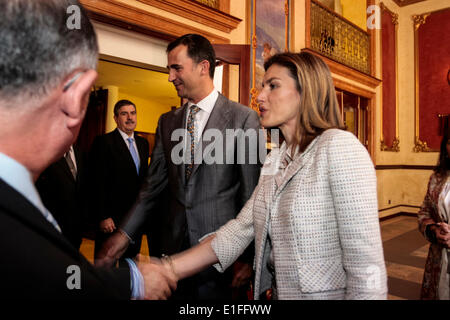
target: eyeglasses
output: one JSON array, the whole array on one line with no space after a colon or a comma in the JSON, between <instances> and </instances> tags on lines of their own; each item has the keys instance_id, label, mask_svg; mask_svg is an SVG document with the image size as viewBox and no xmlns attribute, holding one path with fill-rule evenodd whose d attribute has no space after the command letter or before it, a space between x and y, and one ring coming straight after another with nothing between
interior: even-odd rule
<instances>
[{"instance_id":1,"label":"eyeglasses","mask_svg":"<svg viewBox=\"0 0 450 320\"><path fill-rule=\"evenodd\" d=\"M77 73L64 85L63 90L63 92L66 92L80 76L84 73L86 72L84 71L82 71Z\"/></svg>"}]
</instances>

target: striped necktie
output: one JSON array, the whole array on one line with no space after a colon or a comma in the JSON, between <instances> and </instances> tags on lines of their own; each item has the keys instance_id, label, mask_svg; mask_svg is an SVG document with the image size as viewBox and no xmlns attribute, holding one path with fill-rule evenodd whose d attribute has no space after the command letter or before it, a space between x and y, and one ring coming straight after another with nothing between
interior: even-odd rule
<instances>
[{"instance_id":1,"label":"striped necktie","mask_svg":"<svg viewBox=\"0 0 450 320\"><path fill-rule=\"evenodd\" d=\"M190 162L186 167L185 175L186 177L186 181L188 181L191 175L194 163L194 159L195 139L195 116L200 110L199 106L193 105L190 107L190 111L187 123L187 130L189 134L190 142Z\"/></svg>"}]
</instances>

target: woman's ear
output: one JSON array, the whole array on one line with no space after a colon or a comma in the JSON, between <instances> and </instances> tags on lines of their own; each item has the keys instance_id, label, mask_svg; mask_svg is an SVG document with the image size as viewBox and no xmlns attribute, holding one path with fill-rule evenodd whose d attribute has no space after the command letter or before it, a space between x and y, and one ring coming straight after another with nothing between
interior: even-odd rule
<instances>
[{"instance_id":1,"label":"woman's ear","mask_svg":"<svg viewBox=\"0 0 450 320\"><path fill-rule=\"evenodd\" d=\"M84 118L84 117L89 99L90 91L96 80L98 75L95 70L90 69L90 70L79 72L74 72L70 75L66 79L62 86L62 94L63 102L61 105L61 111L67 115L67 127L71 128L80 125Z\"/></svg>"}]
</instances>

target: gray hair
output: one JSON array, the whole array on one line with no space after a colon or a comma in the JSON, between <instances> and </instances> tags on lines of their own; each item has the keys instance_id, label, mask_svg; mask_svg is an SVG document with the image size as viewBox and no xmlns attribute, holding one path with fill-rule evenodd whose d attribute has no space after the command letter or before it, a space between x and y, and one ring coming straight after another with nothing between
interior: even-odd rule
<instances>
[{"instance_id":1,"label":"gray hair","mask_svg":"<svg viewBox=\"0 0 450 320\"><path fill-rule=\"evenodd\" d=\"M18 98L41 98L57 86L70 73L76 69L96 69L98 58L98 47L96 35L84 9L77 0L0 0L0 101ZM68 8L75 5L79 8L79 28L74 29L68 27L68 20L70 16Z\"/></svg>"}]
</instances>

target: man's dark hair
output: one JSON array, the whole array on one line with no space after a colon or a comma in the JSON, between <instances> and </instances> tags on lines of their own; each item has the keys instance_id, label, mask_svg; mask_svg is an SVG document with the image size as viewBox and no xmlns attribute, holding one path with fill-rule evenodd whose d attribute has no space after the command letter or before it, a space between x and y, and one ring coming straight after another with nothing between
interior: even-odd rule
<instances>
[{"instance_id":1,"label":"man's dark hair","mask_svg":"<svg viewBox=\"0 0 450 320\"><path fill-rule=\"evenodd\" d=\"M122 99L124 100L120 100L115 104L114 109L114 115L117 116L119 115L119 111L121 107L128 105L132 105L136 112L136 107L134 103L128 100Z\"/></svg>"},{"instance_id":2,"label":"man's dark hair","mask_svg":"<svg viewBox=\"0 0 450 320\"><path fill-rule=\"evenodd\" d=\"M208 61L210 65L209 72L210 78L213 79L215 70L216 62L216 58L214 49L211 44L209 40L202 36L197 34L187 34L178 38L169 44L166 51L168 53L180 45L184 45L187 46L187 54L195 63L199 63L204 60Z\"/></svg>"},{"instance_id":3,"label":"man's dark hair","mask_svg":"<svg viewBox=\"0 0 450 320\"><path fill-rule=\"evenodd\" d=\"M0 0L0 99L5 100L19 96L29 98L42 96L55 87L71 72L76 69L96 69L98 57L98 48L96 36L92 25L78 0ZM75 14L79 23L76 28L70 28L70 19Z\"/></svg>"}]
</instances>

